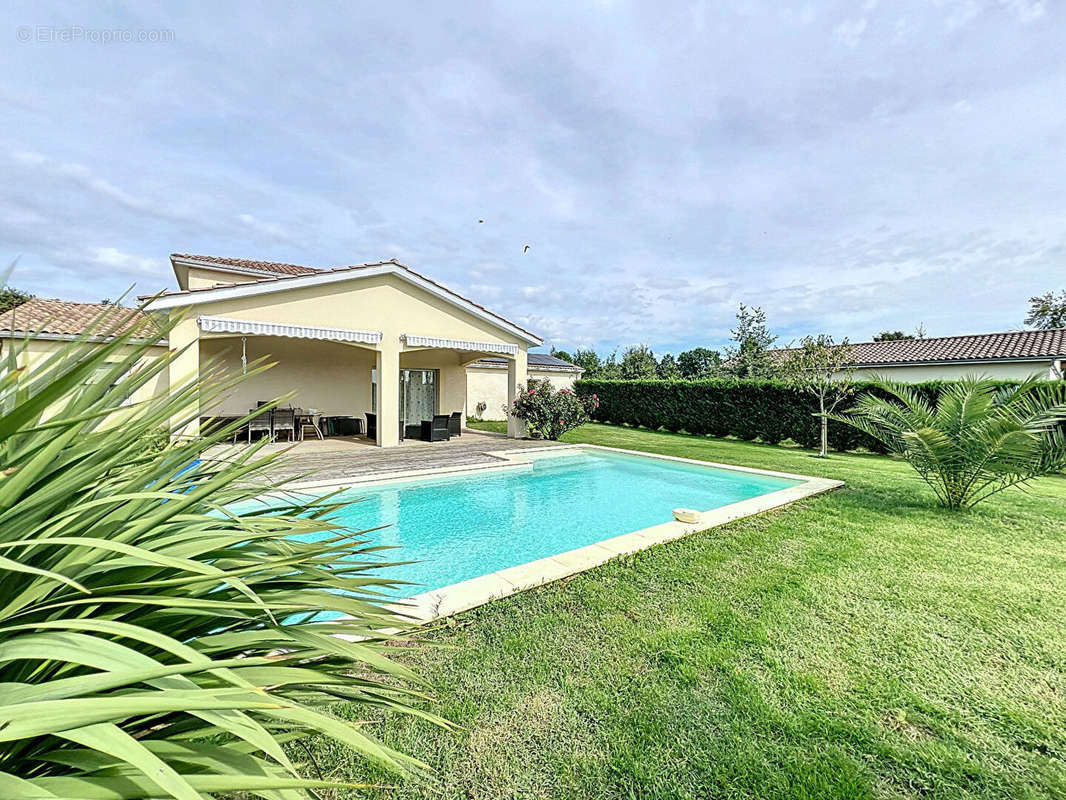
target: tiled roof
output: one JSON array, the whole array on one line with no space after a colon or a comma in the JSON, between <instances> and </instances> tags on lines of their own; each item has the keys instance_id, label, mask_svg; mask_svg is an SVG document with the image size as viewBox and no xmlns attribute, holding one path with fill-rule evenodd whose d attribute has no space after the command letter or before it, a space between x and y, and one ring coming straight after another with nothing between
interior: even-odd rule
<instances>
[{"instance_id":1,"label":"tiled roof","mask_svg":"<svg viewBox=\"0 0 1066 800\"><path fill-rule=\"evenodd\" d=\"M301 275L323 271L315 268L286 263L221 257L213 256L174 253L169 257L173 260L190 261L222 267L232 267L266 273L272 275Z\"/></svg>"},{"instance_id":2,"label":"tiled roof","mask_svg":"<svg viewBox=\"0 0 1066 800\"><path fill-rule=\"evenodd\" d=\"M1066 358L1066 328L1041 330L1016 331L946 337L858 343L852 344L855 366L870 366L917 363L1014 359ZM779 350L774 352L778 359L783 357L787 350Z\"/></svg>"},{"instance_id":3,"label":"tiled roof","mask_svg":"<svg viewBox=\"0 0 1066 800\"><path fill-rule=\"evenodd\" d=\"M134 329L147 328L141 332L144 339L155 334L156 329L149 317L138 309L121 306L105 304L79 303L55 299L34 298L18 306L0 314L0 334L13 334L39 333L62 336L75 336L91 332L95 335L117 335Z\"/></svg>"},{"instance_id":4,"label":"tiled roof","mask_svg":"<svg viewBox=\"0 0 1066 800\"><path fill-rule=\"evenodd\" d=\"M561 371L583 371L580 367L569 362L547 354L529 353L527 363L530 368L540 367L546 369L555 369ZM482 358L470 365L477 367L505 367L508 359L493 356Z\"/></svg>"}]
</instances>

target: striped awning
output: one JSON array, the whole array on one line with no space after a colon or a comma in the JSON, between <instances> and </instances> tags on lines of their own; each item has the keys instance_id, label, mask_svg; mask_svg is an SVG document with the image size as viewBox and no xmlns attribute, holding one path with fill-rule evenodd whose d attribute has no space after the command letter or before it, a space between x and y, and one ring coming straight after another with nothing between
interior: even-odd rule
<instances>
[{"instance_id":1,"label":"striped awning","mask_svg":"<svg viewBox=\"0 0 1066 800\"><path fill-rule=\"evenodd\" d=\"M201 330L212 333L227 333L264 336L269 336L375 344L381 341L382 333L378 331L366 331L342 328L296 325L225 317L199 316L197 320Z\"/></svg>"},{"instance_id":2,"label":"striped awning","mask_svg":"<svg viewBox=\"0 0 1066 800\"><path fill-rule=\"evenodd\" d=\"M494 353L509 355L516 355L518 351L518 345L505 343L452 339L408 334L404 334L403 339L408 346L417 347L425 347Z\"/></svg>"}]
</instances>

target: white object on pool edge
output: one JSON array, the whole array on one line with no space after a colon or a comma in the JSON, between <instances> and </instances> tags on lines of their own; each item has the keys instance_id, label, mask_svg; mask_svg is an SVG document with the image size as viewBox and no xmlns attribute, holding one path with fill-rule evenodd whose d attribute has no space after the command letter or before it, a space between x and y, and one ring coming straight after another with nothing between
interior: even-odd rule
<instances>
[{"instance_id":1,"label":"white object on pool edge","mask_svg":"<svg viewBox=\"0 0 1066 800\"><path fill-rule=\"evenodd\" d=\"M695 523L699 522L702 515L699 511L693 509L683 508L675 508L673 512L674 519L683 523Z\"/></svg>"}]
</instances>

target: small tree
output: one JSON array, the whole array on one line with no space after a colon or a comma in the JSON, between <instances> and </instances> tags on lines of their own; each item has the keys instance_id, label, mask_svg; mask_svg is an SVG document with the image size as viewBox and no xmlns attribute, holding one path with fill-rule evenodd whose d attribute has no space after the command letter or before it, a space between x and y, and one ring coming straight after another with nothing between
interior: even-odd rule
<instances>
[{"instance_id":1,"label":"small tree","mask_svg":"<svg viewBox=\"0 0 1066 800\"><path fill-rule=\"evenodd\" d=\"M823 334L816 337L803 337L798 348L791 350L781 369L781 376L788 383L818 398L821 429L819 457L827 458L828 444L828 414L832 414L843 400L853 392L853 349L845 338L840 344L835 344L831 336Z\"/></svg>"},{"instance_id":2,"label":"small tree","mask_svg":"<svg viewBox=\"0 0 1066 800\"><path fill-rule=\"evenodd\" d=\"M597 377L604 380L618 380L622 379L621 367L618 361L617 355L617 351L613 351L607 358L603 360L599 373Z\"/></svg>"},{"instance_id":3,"label":"small tree","mask_svg":"<svg viewBox=\"0 0 1066 800\"><path fill-rule=\"evenodd\" d=\"M698 380L710 378L721 371L722 357L717 351L701 347L697 347L679 354L677 361L682 377L689 380Z\"/></svg>"},{"instance_id":4,"label":"small tree","mask_svg":"<svg viewBox=\"0 0 1066 800\"><path fill-rule=\"evenodd\" d=\"M645 380L657 378L658 364L651 349L646 345L641 344L629 347L624 352L619 366L620 376L622 380Z\"/></svg>"},{"instance_id":5,"label":"small tree","mask_svg":"<svg viewBox=\"0 0 1066 800\"><path fill-rule=\"evenodd\" d=\"M891 341L908 340L916 339L914 335L905 333L901 331L882 331L874 336L872 341L877 342Z\"/></svg>"},{"instance_id":6,"label":"small tree","mask_svg":"<svg viewBox=\"0 0 1066 800\"><path fill-rule=\"evenodd\" d=\"M737 328L732 331L732 338L736 344L726 349L727 373L739 378L768 378L774 374L774 363L768 351L778 337L771 334L767 328L765 312L759 307L749 307L741 303L736 314Z\"/></svg>"},{"instance_id":7,"label":"small tree","mask_svg":"<svg viewBox=\"0 0 1066 800\"><path fill-rule=\"evenodd\" d=\"M555 392L549 380L529 379L526 387L505 410L510 416L525 422L527 431L531 438L558 440L564 433L588 422L592 411L599 407L598 396L594 394L589 397L580 397L571 390L565 388Z\"/></svg>"},{"instance_id":8,"label":"small tree","mask_svg":"<svg viewBox=\"0 0 1066 800\"><path fill-rule=\"evenodd\" d=\"M558 350L553 347L552 346L550 354L555 357L565 361L573 363L573 357L568 351L562 350Z\"/></svg>"},{"instance_id":9,"label":"small tree","mask_svg":"<svg viewBox=\"0 0 1066 800\"><path fill-rule=\"evenodd\" d=\"M907 461L933 490L942 504L949 509L966 509L1009 487L1024 486L1036 477L1061 471L1066 464L1066 437L1061 426L1066 419L1066 392L1061 384L1033 378L1011 387L1000 387L988 379L970 377L946 385L933 406L909 385L887 381L877 382L884 397L870 392L860 396L850 413L832 416L881 441L895 455Z\"/></svg>"},{"instance_id":10,"label":"small tree","mask_svg":"<svg viewBox=\"0 0 1066 800\"><path fill-rule=\"evenodd\" d=\"M571 362L584 370L583 377L589 379L599 378L602 370L602 363L600 358L595 351L588 349L577 349L573 355Z\"/></svg>"},{"instance_id":11,"label":"small tree","mask_svg":"<svg viewBox=\"0 0 1066 800\"><path fill-rule=\"evenodd\" d=\"M681 378L681 373L676 360L671 354L668 353L663 355L658 364L657 369L657 377L662 380L676 380Z\"/></svg>"},{"instance_id":12,"label":"small tree","mask_svg":"<svg viewBox=\"0 0 1066 800\"><path fill-rule=\"evenodd\" d=\"M1057 293L1049 291L1043 295L1031 297L1028 315L1024 321L1025 325L1041 329L1046 329L1066 327L1066 289Z\"/></svg>"}]
</instances>

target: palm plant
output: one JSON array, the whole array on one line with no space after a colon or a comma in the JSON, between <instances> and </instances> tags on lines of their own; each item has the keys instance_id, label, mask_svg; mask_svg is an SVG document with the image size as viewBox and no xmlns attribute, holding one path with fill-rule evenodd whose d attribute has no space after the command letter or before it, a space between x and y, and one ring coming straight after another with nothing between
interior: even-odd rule
<instances>
[{"instance_id":1,"label":"palm plant","mask_svg":"<svg viewBox=\"0 0 1066 800\"><path fill-rule=\"evenodd\" d=\"M1061 470L1066 464L1066 442L1061 425L1066 418L1066 384L1032 379L1004 388L986 379L970 377L944 387L934 406L907 385L884 380L876 383L885 396L869 393L862 395L848 414L826 416L857 428L885 444L891 453L908 461L948 509L968 508L1007 488L1024 485L1037 476Z\"/></svg>"},{"instance_id":2,"label":"palm plant","mask_svg":"<svg viewBox=\"0 0 1066 800\"><path fill-rule=\"evenodd\" d=\"M0 798L203 798L240 791L277 800L303 797L310 788L343 785L305 777L295 753L304 737L323 734L400 773L418 772L424 765L377 742L362 725L342 722L322 706L341 699L371 711L417 714L447 724L420 709L423 698L416 676L386 657L390 630L404 624L381 604L394 583L381 573L366 537L330 522L335 501L304 502L289 493L276 506L235 513L232 505L284 488L261 477L271 461L253 449L214 460L200 457L232 434L232 426L162 447L145 446L160 429L181 430L198 416L197 405L230 388L231 381L211 369L204 380L171 387L169 394L131 406L126 398L168 369L175 353L152 361L134 329L106 344L72 343L27 370L18 368L17 342L0 371Z\"/></svg>"}]
</instances>

